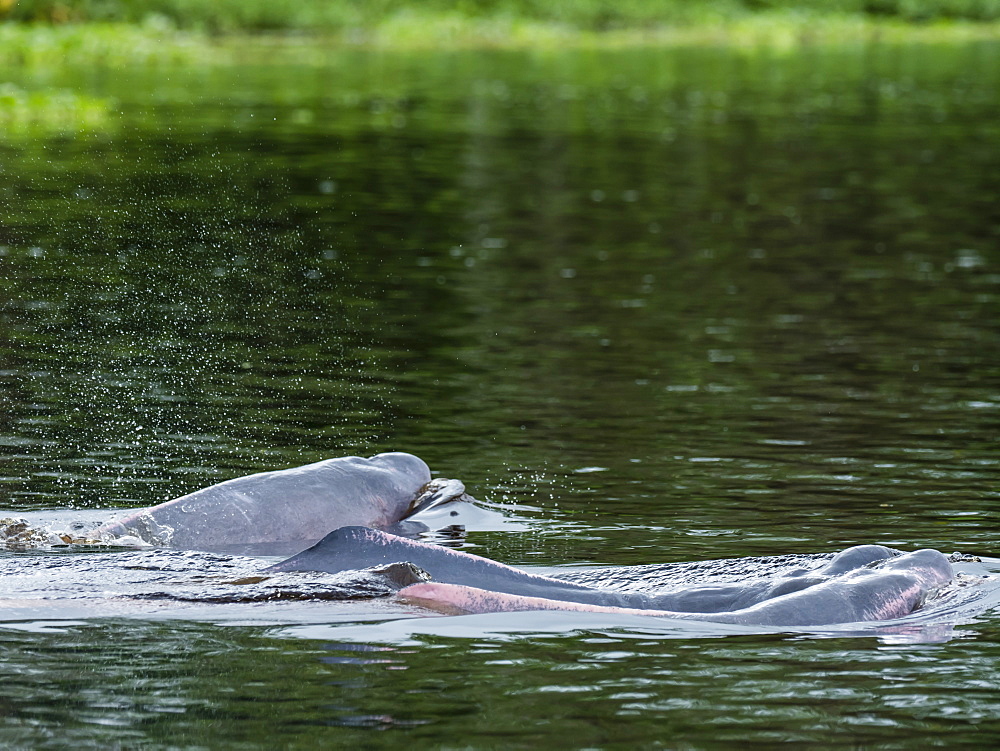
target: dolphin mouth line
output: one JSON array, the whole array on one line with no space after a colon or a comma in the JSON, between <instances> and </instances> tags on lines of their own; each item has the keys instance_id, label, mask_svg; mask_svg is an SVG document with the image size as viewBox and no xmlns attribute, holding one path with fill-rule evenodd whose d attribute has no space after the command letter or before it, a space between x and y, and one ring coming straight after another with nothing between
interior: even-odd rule
<instances>
[{"instance_id":1,"label":"dolphin mouth line","mask_svg":"<svg viewBox=\"0 0 1000 751\"><path fill-rule=\"evenodd\" d=\"M466 492L465 484L456 479L440 478L434 478L420 488L411 504L406 516L408 517L455 500L474 501Z\"/></svg>"}]
</instances>

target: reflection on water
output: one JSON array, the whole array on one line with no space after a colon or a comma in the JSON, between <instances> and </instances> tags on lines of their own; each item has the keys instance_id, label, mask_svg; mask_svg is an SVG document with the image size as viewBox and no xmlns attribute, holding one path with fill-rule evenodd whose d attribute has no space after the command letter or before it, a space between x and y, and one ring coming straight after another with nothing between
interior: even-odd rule
<instances>
[{"instance_id":1,"label":"reflection on water","mask_svg":"<svg viewBox=\"0 0 1000 751\"><path fill-rule=\"evenodd\" d=\"M1 631L7 706L16 709L19 725L6 725L5 740L47 748L63 747L70 727L76 743L199 745L209 736L231 746L262 747L261 737L277 738L291 747L320 742L389 748L404 742L437 745L459 738L472 745L528 746L558 737L560 746L575 747L622 744L720 746L734 743L795 741L838 748L856 744L896 743L924 735L927 725L950 746L971 747L998 731L996 689L981 678L993 669L995 656L986 644L997 635L985 628L961 647L931 645L896 647L851 638L804 641L785 636L749 636L693 641L659 639L595 629L571 637L541 634L506 640L435 638L410 647L368 647L332 642L275 639L264 630L197 626L178 623L71 626L58 635Z\"/></svg>"},{"instance_id":2,"label":"reflection on water","mask_svg":"<svg viewBox=\"0 0 1000 751\"><path fill-rule=\"evenodd\" d=\"M840 549L855 542L993 553L1000 377L998 321L998 46L980 43L957 46L873 45L785 52L712 50L453 54L329 53L326 62L189 71L66 71L41 82L15 72L18 86L57 85L118 103L115 124L87 138L0 139L0 505L13 510L150 504L240 474L351 453L409 449L486 500L523 503L558 521L523 534L485 532L471 539L484 553L512 563L637 563ZM561 737L570 746L798 741L836 745L895 743L933 727L950 746L968 745L997 730L996 631L991 620L971 627L974 638L938 647L766 636L662 641L608 632L475 642L429 637L416 646L378 651L376 661L308 639L275 639L259 629L108 621L45 635L4 631L6 742L57 747L69 728L81 742L197 744L208 730L250 747L266 736L301 745L319 739L370 745L417 738L438 745L477 736L523 746Z\"/></svg>"}]
</instances>

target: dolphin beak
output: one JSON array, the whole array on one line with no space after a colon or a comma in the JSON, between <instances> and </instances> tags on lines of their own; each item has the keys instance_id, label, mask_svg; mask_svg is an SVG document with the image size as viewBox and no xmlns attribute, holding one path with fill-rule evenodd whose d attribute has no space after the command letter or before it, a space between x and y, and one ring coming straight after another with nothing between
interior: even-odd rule
<instances>
[{"instance_id":1,"label":"dolphin beak","mask_svg":"<svg viewBox=\"0 0 1000 751\"><path fill-rule=\"evenodd\" d=\"M465 486L461 481L453 479L435 478L422 487L417 496L412 503L407 516L409 516L452 501L465 499L472 500L465 495Z\"/></svg>"}]
</instances>

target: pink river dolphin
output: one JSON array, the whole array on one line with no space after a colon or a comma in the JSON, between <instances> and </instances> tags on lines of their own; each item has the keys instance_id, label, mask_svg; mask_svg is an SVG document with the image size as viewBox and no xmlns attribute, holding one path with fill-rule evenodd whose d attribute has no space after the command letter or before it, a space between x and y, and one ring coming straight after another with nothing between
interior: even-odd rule
<instances>
[{"instance_id":1,"label":"pink river dolphin","mask_svg":"<svg viewBox=\"0 0 1000 751\"><path fill-rule=\"evenodd\" d=\"M803 626L890 620L914 612L931 593L949 583L955 574L948 559L936 550L923 550L902 554L878 545L854 546L815 568L727 584L703 584L665 590L595 585L531 573L474 555L387 533L421 510L464 496L464 486L455 480L433 480L425 462L408 453L384 453L370 458L346 457L233 479L159 505L135 511L96 530L100 540L136 538L157 546L210 551L248 550L257 546L302 551L264 571L314 571L334 573L406 564L419 573L397 593L397 599L449 614L555 609L644 615L748 625Z\"/></svg>"},{"instance_id":2,"label":"pink river dolphin","mask_svg":"<svg viewBox=\"0 0 1000 751\"><path fill-rule=\"evenodd\" d=\"M832 579L737 610L704 613L594 605L563 600L517 595L452 584L431 582L415 584L402 589L397 596L401 600L450 614L468 614L497 612L550 610L583 611L652 616L733 624L771 626L810 626L892 620L908 615L920 607L929 593L948 584L953 577L951 564L939 551L924 549L888 559L875 569L861 568Z\"/></svg>"},{"instance_id":3,"label":"pink river dolphin","mask_svg":"<svg viewBox=\"0 0 1000 751\"><path fill-rule=\"evenodd\" d=\"M152 507L139 509L96 530L94 535L103 540L131 537L156 546L212 551L246 550L258 546L300 550L317 541L335 528L352 525L388 530L415 513L462 496L465 487L457 480L432 479L428 466L416 456L395 451L366 458L352 456L330 459L299 467L259 473L229 480Z\"/></svg>"},{"instance_id":4,"label":"pink river dolphin","mask_svg":"<svg viewBox=\"0 0 1000 751\"><path fill-rule=\"evenodd\" d=\"M782 626L810 626L896 619L917 610L928 596L951 581L955 573L949 560L938 551L926 549L902 554L879 545L861 545L847 549L819 568L763 580L689 587L663 592L604 589L528 572L464 552L407 539L372 529L349 527L336 530L314 546L266 570L271 571L322 571L331 573L405 562L426 572L431 580L401 588L398 599L449 614L537 610L560 610L634 614L747 625Z\"/></svg>"}]
</instances>

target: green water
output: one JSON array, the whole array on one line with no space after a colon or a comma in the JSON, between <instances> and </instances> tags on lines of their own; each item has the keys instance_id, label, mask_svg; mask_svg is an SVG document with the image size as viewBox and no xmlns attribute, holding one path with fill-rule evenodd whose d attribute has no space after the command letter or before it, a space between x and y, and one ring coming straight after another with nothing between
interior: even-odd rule
<instances>
[{"instance_id":1,"label":"green water","mask_svg":"<svg viewBox=\"0 0 1000 751\"><path fill-rule=\"evenodd\" d=\"M0 505L16 510L147 505L232 476L350 453L409 450L483 499L527 505L541 522L529 533L473 533L475 550L513 564L632 563L833 550L863 542L997 555L1000 400L1000 45L973 44L757 50L708 49L406 54L320 51L234 67L4 72L18 87L72 90L108 102L107 127L78 136L45 131L0 136ZM1000 730L996 617L963 627L964 637L940 644L746 635L721 639L664 639L598 629L530 637L429 635L405 646L363 648L276 627L106 620L60 624L47 632L0 630L0 738L11 747L455 747L768 747L780 741L825 748L981 747Z\"/></svg>"}]
</instances>

